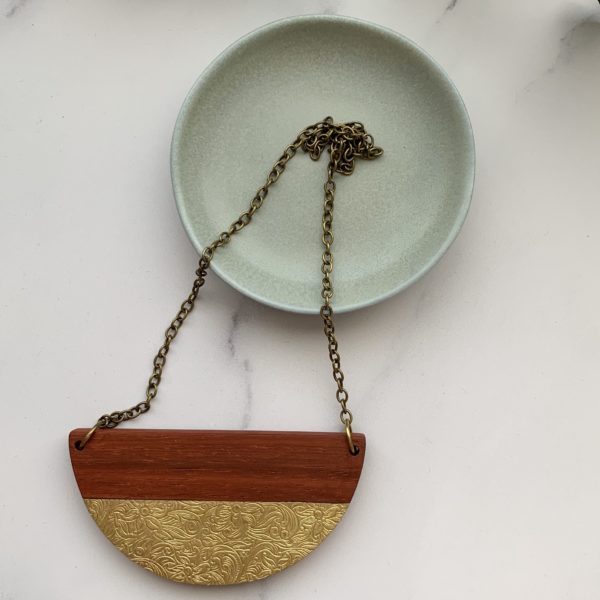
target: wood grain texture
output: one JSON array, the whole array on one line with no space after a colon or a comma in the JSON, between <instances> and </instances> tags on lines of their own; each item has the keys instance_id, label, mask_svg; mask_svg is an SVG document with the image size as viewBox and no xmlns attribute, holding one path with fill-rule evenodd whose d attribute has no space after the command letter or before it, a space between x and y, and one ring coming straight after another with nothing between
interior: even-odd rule
<instances>
[{"instance_id":1,"label":"wood grain texture","mask_svg":"<svg viewBox=\"0 0 600 600\"><path fill-rule=\"evenodd\" d=\"M88 429L76 429L69 435L69 447L74 473L83 498L297 502L317 502L348 503L352 498L361 473L367 440L363 434L355 433L354 440L361 450L355 457L349 453L345 433L253 431L130 429L99 429L83 450L76 450L75 442L83 438Z\"/></svg>"}]
</instances>

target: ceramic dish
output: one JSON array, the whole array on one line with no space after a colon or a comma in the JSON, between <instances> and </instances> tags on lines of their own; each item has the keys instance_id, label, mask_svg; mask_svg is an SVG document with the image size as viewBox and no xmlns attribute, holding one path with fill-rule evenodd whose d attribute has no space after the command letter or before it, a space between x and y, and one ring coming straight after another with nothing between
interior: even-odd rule
<instances>
[{"instance_id":1,"label":"ceramic dish","mask_svg":"<svg viewBox=\"0 0 600 600\"><path fill-rule=\"evenodd\" d=\"M437 262L459 232L469 207L474 177L474 144L468 114L457 90L440 66L410 40L387 28L346 17L322 15L287 18L267 25L241 38L217 57L194 84L181 109L172 139L171 168L175 199L185 229L198 252L224 230L246 207L282 150L307 125L330 115L337 121L361 120L385 153L376 161L359 161L352 177L338 176L334 225L335 238L334 307L337 312L350 311L384 299L409 286ZM216 253L211 266L220 277L246 295L279 309L316 314L320 307L321 219L326 157L315 163L301 151L276 183L252 224Z\"/></svg>"}]
</instances>

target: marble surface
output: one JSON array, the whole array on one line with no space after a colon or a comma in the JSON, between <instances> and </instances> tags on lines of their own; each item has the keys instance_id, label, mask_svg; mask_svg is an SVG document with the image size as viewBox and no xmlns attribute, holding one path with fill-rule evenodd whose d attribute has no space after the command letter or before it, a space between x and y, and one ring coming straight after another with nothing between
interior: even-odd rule
<instances>
[{"instance_id":1,"label":"marble surface","mask_svg":"<svg viewBox=\"0 0 600 600\"><path fill-rule=\"evenodd\" d=\"M424 2L343 1L255 2L76 2L23 0L0 2L0 184L2 188L0 310L3 431L0 437L0 596L1 600L62 599L306 598L391 597L412 600L597 599L600 585L600 285L599 278L600 8L597 2L440 0ZM161 580L132 565L104 539L84 509L71 473L66 443L68 430L92 423L99 414L139 402L164 327L188 289L196 257L176 214L169 176L169 141L179 106L194 79L219 51L252 28L290 14L324 12L350 15L390 26L420 44L449 72L464 98L474 127L478 159L473 207L458 239L438 265L412 288L377 306L340 317L338 331L356 427L367 434L369 446L363 476L352 507L337 531L309 559L267 581L229 589L195 589ZM337 413L319 320L272 310L247 299L212 276L193 315L174 346L155 408L136 426L326 430L336 426Z\"/></svg>"}]
</instances>

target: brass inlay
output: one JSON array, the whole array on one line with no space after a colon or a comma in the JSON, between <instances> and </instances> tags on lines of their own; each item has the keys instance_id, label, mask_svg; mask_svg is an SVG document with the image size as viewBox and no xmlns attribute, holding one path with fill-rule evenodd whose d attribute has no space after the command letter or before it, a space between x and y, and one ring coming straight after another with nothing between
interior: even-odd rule
<instances>
[{"instance_id":1,"label":"brass inlay","mask_svg":"<svg viewBox=\"0 0 600 600\"><path fill-rule=\"evenodd\" d=\"M313 551L340 521L349 504L339 503L277 502L238 502L142 500L85 499L86 506L99 527L115 546L135 562L156 574L175 581L193 584L218 585L248 582L266 577L290 566Z\"/></svg>"}]
</instances>

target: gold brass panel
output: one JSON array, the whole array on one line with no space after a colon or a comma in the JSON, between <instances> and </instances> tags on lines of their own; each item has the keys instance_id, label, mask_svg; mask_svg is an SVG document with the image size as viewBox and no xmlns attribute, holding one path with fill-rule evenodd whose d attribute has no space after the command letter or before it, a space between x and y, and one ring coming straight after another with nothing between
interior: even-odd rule
<instances>
[{"instance_id":1,"label":"gold brass panel","mask_svg":"<svg viewBox=\"0 0 600 600\"><path fill-rule=\"evenodd\" d=\"M85 503L90 513L102 531L115 546L136 563L158 575L179 582L208 585L234 584L261 579L287 568L313 551L335 527L346 511L348 504L295 502L237 502L145 500L86 499Z\"/></svg>"}]
</instances>

